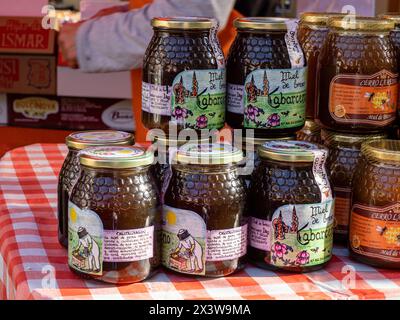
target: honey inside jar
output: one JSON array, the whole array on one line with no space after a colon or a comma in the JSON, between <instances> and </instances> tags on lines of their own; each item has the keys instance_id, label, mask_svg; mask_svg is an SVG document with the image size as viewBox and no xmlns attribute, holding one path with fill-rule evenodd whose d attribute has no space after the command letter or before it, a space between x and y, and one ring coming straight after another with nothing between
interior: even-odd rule
<instances>
[{"instance_id":1,"label":"honey inside jar","mask_svg":"<svg viewBox=\"0 0 400 320\"><path fill-rule=\"evenodd\" d=\"M376 267L400 269L400 141L394 140L379 140L366 142L362 146L362 156L359 164L355 172L349 235L350 253L352 257L362 262Z\"/></svg>"},{"instance_id":2,"label":"honey inside jar","mask_svg":"<svg viewBox=\"0 0 400 320\"><path fill-rule=\"evenodd\" d=\"M66 144L69 150L69 151L61 169L58 182L58 235L59 241L62 246L67 247L68 241L68 203L70 194L79 176L81 170L79 162L78 153L81 150L89 147L105 145L132 145L134 142L134 138L132 134L120 131L102 130L98 131L86 131L73 133L66 138Z\"/></svg>"},{"instance_id":3,"label":"honey inside jar","mask_svg":"<svg viewBox=\"0 0 400 320\"><path fill-rule=\"evenodd\" d=\"M186 144L179 149L176 155L176 163L172 167L172 176L166 193L163 214L162 263L166 268L183 274L200 276L217 277L227 276L244 267L244 261L247 243L247 225L243 215L246 197L244 184L238 173L238 164L243 158L242 152L228 144Z\"/></svg>"},{"instance_id":4,"label":"honey inside jar","mask_svg":"<svg viewBox=\"0 0 400 320\"><path fill-rule=\"evenodd\" d=\"M302 141L306 141L308 142L320 144L322 142L321 135L321 127L315 122L311 120L307 120L303 129L297 132L296 137L297 135L297 140Z\"/></svg>"},{"instance_id":5,"label":"honey inside jar","mask_svg":"<svg viewBox=\"0 0 400 320\"><path fill-rule=\"evenodd\" d=\"M156 183L149 169L154 160L153 154L140 148L115 146L87 148L79 153L79 158L82 170L79 178L72 191L69 202L68 223L68 262L71 270L82 278L89 279L94 279L116 284L127 284L141 281L151 276L156 270L160 262L159 234L161 218L161 208Z\"/></svg>"},{"instance_id":6,"label":"honey inside jar","mask_svg":"<svg viewBox=\"0 0 400 320\"><path fill-rule=\"evenodd\" d=\"M260 164L253 173L249 197L249 222L249 238L248 257L251 262L262 268L273 270L280 270L292 272L309 272L323 268L332 257L334 216L333 197L325 166L327 150L318 145L300 141L271 141L262 145L258 150L261 160Z\"/></svg>"},{"instance_id":7,"label":"honey inside jar","mask_svg":"<svg viewBox=\"0 0 400 320\"><path fill-rule=\"evenodd\" d=\"M334 17L329 20L328 24L330 31L324 46L320 54L318 72L319 97L318 102L318 122L325 128L337 131L358 134L383 132L396 121L398 98L398 66L396 52L389 35L390 31L394 28L394 23L383 19L360 17L338 18Z\"/></svg>"}]
</instances>

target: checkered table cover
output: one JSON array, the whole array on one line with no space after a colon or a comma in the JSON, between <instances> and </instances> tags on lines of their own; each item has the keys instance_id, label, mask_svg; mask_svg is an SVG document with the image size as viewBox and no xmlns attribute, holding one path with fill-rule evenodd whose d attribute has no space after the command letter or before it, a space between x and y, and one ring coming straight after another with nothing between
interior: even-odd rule
<instances>
[{"instance_id":1,"label":"checkered table cover","mask_svg":"<svg viewBox=\"0 0 400 320\"><path fill-rule=\"evenodd\" d=\"M56 211L57 203L57 177L67 150L63 145L36 144L11 151L0 160L0 299L219 299L363 299L400 299L400 272L376 269L349 260L347 248L335 247L333 259L324 270L307 274L287 274L261 270L249 264L245 270L226 278L209 279L180 276L161 269L154 277L142 283L122 286L109 285L100 282L83 280L74 275L68 268L66 251L58 244Z\"/></svg>"}]
</instances>

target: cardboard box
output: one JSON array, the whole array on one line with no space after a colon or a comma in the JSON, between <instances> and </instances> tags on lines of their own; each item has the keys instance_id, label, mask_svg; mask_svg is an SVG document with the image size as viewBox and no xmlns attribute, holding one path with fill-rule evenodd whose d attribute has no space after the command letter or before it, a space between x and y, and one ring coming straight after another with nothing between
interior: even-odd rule
<instances>
[{"instance_id":1,"label":"cardboard box","mask_svg":"<svg viewBox=\"0 0 400 320\"><path fill-rule=\"evenodd\" d=\"M1 0L0 12L0 16L25 16L29 17L36 16L40 16L44 7L48 4L49 0Z\"/></svg>"},{"instance_id":2,"label":"cardboard box","mask_svg":"<svg viewBox=\"0 0 400 320\"><path fill-rule=\"evenodd\" d=\"M62 96L85 97L110 98L123 99L132 99L132 94L130 72L95 73L85 73L77 69L73 69L66 67L59 66L57 69L57 95Z\"/></svg>"},{"instance_id":3,"label":"cardboard box","mask_svg":"<svg viewBox=\"0 0 400 320\"><path fill-rule=\"evenodd\" d=\"M56 94L56 56L26 55L0 55L0 93L13 93L36 94L47 94L51 95Z\"/></svg>"},{"instance_id":4,"label":"cardboard box","mask_svg":"<svg viewBox=\"0 0 400 320\"><path fill-rule=\"evenodd\" d=\"M8 124L8 118L7 101L6 94L0 94L0 125L3 125Z\"/></svg>"},{"instance_id":5,"label":"cardboard box","mask_svg":"<svg viewBox=\"0 0 400 320\"><path fill-rule=\"evenodd\" d=\"M55 40L56 34L55 30L49 28L45 29L42 25L43 17L8 17L0 16L0 53L8 53L39 54L53 54L55 51Z\"/></svg>"},{"instance_id":6,"label":"cardboard box","mask_svg":"<svg viewBox=\"0 0 400 320\"><path fill-rule=\"evenodd\" d=\"M86 98L68 97L19 95L9 94L7 97L9 124L15 126L37 128L62 129L75 130L88 130L111 129L127 131L135 131L135 124L132 109L132 100L114 99Z\"/></svg>"}]
</instances>

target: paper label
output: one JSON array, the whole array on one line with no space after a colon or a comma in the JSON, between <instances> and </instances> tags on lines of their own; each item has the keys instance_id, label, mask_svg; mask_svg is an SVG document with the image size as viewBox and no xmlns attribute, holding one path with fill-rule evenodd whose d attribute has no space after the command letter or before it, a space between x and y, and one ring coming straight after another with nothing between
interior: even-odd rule
<instances>
[{"instance_id":1,"label":"paper label","mask_svg":"<svg viewBox=\"0 0 400 320\"><path fill-rule=\"evenodd\" d=\"M142 110L149 113L156 114L164 116L171 116L171 98L172 88L166 85L162 85L150 84L142 81Z\"/></svg>"},{"instance_id":2,"label":"paper label","mask_svg":"<svg viewBox=\"0 0 400 320\"><path fill-rule=\"evenodd\" d=\"M243 94L244 96L244 87L243 85L239 85L227 83L227 108L229 112L238 114L243 115L244 113Z\"/></svg>"},{"instance_id":3,"label":"paper label","mask_svg":"<svg viewBox=\"0 0 400 320\"><path fill-rule=\"evenodd\" d=\"M288 31L285 36L285 40L289 55L290 60L291 62L292 68L300 68L305 66L305 57L297 36L298 24L299 24L298 20L290 20L286 23Z\"/></svg>"},{"instance_id":4,"label":"paper label","mask_svg":"<svg viewBox=\"0 0 400 320\"><path fill-rule=\"evenodd\" d=\"M249 245L254 248L265 251L269 251L271 248L271 221L264 220L252 217L250 219L249 241Z\"/></svg>"}]
</instances>

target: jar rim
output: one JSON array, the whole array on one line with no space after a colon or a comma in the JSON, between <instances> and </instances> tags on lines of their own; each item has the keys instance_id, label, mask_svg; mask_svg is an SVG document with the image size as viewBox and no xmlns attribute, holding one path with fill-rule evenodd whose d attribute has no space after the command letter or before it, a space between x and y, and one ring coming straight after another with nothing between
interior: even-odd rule
<instances>
[{"instance_id":1,"label":"jar rim","mask_svg":"<svg viewBox=\"0 0 400 320\"><path fill-rule=\"evenodd\" d=\"M288 29L287 23L294 20L288 18L270 17L245 17L241 18L234 19L234 26L236 29L243 30L255 29L256 30L263 30L267 31L272 30L276 30L287 31Z\"/></svg>"},{"instance_id":2,"label":"jar rim","mask_svg":"<svg viewBox=\"0 0 400 320\"><path fill-rule=\"evenodd\" d=\"M327 143L333 143L337 142L342 143L362 143L371 140L387 139L388 135L387 133L372 134L368 134L362 135L342 133L329 130L326 129L322 129L321 133L323 140Z\"/></svg>"},{"instance_id":3,"label":"jar rim","mask_svg":"<svg viewBox=\"0 0 400 320\"><path fill-rule=\"evenodd\" d=\"M395 27L398 27L400 24L400 12L387 12L389 13L382 14L378 16L380 18L389 20L394 22L395 23Z\"/></svg>"},{"instance_id":4,"label":"jar rim","mask_svg":"<svg viewBox=\"0 0 400 320\"><path fill-rule=\"evenodd\" d=\"M328 23L328 27L339 30L352 31L364 31L376 33L383 32L388 32L392 30L395 26L394 22L386 19L371 17L358 16L354 15L353 17L333 17L329 18Z\"/></svg>"},{"instance_id":5,"label":"jar rim","mask_svg":"<svg viewBox=\"0 0 400 320\"><path fill-rule=\"evenodd\" d=\"M336 12L303 12L300 17L300 23L302 23L314 25L327 26L328 20L333 17L342 17L346 15L347 14Z\"/></svg>"},{"instance_id":6,"label":"jar rim","mask_svg":"<svg viewBox=\"0 0 400 320\"><path fill-rule=\"evenodd\" d=\"M66 143L67 147L72 149L81 150L86 148L104 145L109 145L116 146L118 145L123 146L134 145L134 135L123 131L107 130L90 130L86 131L80 131L69 134L66 139Z\"/></svg>"},{"instance_id":7,"label":"jar rim","mask_svg":"<svg viewBox=\"0 0 400 320\"><path fill-rule=\"evenodd\" d=\"M100 146L96 147L87 148L79 152L78 156L81 165L93 168L118 169L129 169L149 165L154 162L154 154L151 152L139 147L131 146Z\"/></svg>"},{"instance_id":8,"label":"jar rim","mask_svg":"<svg viewBox=\"0 0 400 320\"><path fill-rule=\"evenodd\" d=\"M369 158L371 158L380 161L385 161L389 162L400 163L400 140L380 139L382 140L367 141L362 144L362 154Z\"/></svg>"},{"instance_id":9,"label":"jar rim","mask_svg":"<svg viewBox=\"0 0 400 320\"><path fill-rule=\"evenodd\" d=\"M203 17L156 17L151 20L151 26L154 28L172 29L193 30L205 30L210 29L217 24L213 18Z\"/></svg>"},{"instance_id":10,"label":"jar rim","mask_svg":"<svg viewBox=\"0 0 400 320\"><path fill-rule=\"evenodd\" d=\"M315 158L315 153L318 151L323 151L327 152L327 149L319 144L302 141L290 140L292 141L285 141L274 140L265 143L258 148L258 153L261 159L268 159L285 162L313 162Z\"/></svg>"}]
</instances>

